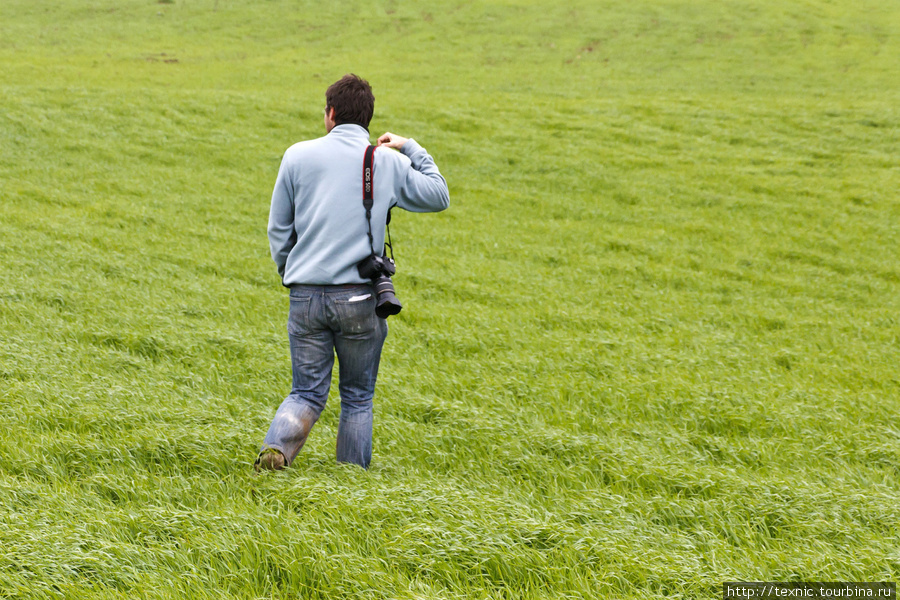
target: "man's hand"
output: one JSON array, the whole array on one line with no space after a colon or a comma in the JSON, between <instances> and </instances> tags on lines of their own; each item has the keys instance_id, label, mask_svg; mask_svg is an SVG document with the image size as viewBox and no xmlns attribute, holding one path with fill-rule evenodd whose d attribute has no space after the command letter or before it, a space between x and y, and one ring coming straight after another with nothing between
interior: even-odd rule
<instances>
[{"instance_id":1,"label":"man's hand","mask_svg":"<svg viewBox=\"0 0 900 600\"><path fill-rule=\"evenodd\" d=\"M399 150L408 140L408 139L389 132L387 132L378 138L377 143L377 147L385 146Z\"/></svg>"}]
</instances>

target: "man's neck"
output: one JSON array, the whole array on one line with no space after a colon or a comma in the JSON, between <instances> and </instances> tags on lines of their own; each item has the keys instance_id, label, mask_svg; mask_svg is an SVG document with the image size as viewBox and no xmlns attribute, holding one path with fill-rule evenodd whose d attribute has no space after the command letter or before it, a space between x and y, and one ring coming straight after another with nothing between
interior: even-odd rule
<instances>
[{"instance_id":1,"label":"man's neck","mask_svg":"<svg viewBox=\"0 0 900 600\"><path fill-rule=\"evenodd\" d=\"M352 122L343 122L339 123L336 123L334 127L338 127L344 125L355 125L362 128L368 133L368 127L365 126L360 123Z\"/></svg>"}]
</instances>

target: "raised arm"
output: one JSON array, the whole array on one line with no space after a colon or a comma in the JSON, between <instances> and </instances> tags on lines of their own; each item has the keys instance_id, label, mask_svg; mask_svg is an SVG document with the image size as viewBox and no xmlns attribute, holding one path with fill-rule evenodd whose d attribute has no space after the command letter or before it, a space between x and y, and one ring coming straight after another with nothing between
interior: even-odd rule
<instances>
[{"instance_id":1,"label":"raised arm","mask_svg":"<svg viewBox=\"0 0 900 600\"><path fill-rule=\"evenodd\" d=\"M446 209L449 205L449 191L446 181L439 171L432 157L414 140L402 137L392 133L387 132L378 138L378 145L398 150L410 159L411 165L401 186L398 204L399 207L412 212L437 212Z\"/></svg>"}]
</instances>

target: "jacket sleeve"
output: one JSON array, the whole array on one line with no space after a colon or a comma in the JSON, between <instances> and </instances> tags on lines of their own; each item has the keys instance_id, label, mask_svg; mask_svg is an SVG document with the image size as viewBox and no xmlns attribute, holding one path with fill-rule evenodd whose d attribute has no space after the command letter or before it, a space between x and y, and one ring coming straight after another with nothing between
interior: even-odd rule
<instances>
[{"instance_id":1,"label":"jacket sleeve","mask_svg":"<svg viewBox=\"0 0 900 600\"><path fill-rule=\"evenodd\" d=\"M271 254L279 273L283 279L287 259L297 240L294 224L294 188L287 156L282 161L273 192L267 231Z\"/></svg>"},{"instance_id":2,"label":"jacket sleeve","mask_svg":"<svg viewBox=\"0 0 900 600\"><path fill-rule=\"evenodd\" d=\"M446 181L439 171L432 157L413 139L409 139L402 147L401 152L410 159L411 164L401 185L397 206L406 210L414 212L439 212L449 207L449 191Z\"/></svg>"}]
</instances>

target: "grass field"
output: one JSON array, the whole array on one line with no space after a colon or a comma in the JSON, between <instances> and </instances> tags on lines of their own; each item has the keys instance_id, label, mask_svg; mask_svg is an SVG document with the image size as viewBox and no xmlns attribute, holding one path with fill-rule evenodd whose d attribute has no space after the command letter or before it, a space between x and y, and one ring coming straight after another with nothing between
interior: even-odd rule
<instances>
[{"instance_id":1,"label":"grass field","mask_svg":"<svg viewBox=\"0 0 900 600\"><path fill-rule=\"evenodd\" d=\"M0 577L1 598L379 598L416 599L715 598L724 581L896 581L900 572L900 45L900 4L867 0L744 1L466 2L230 0L4 0L0 8ZM396 283L405 311L392 319L377 392L374 455L370 471L334 463L337 393L291 470L254 478L250 465L275 409L288 391L287 299L269 256L265 232L271 190L282 153L291 143L323 134L324 89L347 71L369 78L377 97L372 136L387 130L416 138L432 153L451 187L451 209L438 215L395 215Z\"/></svg>"}]
</instances>

